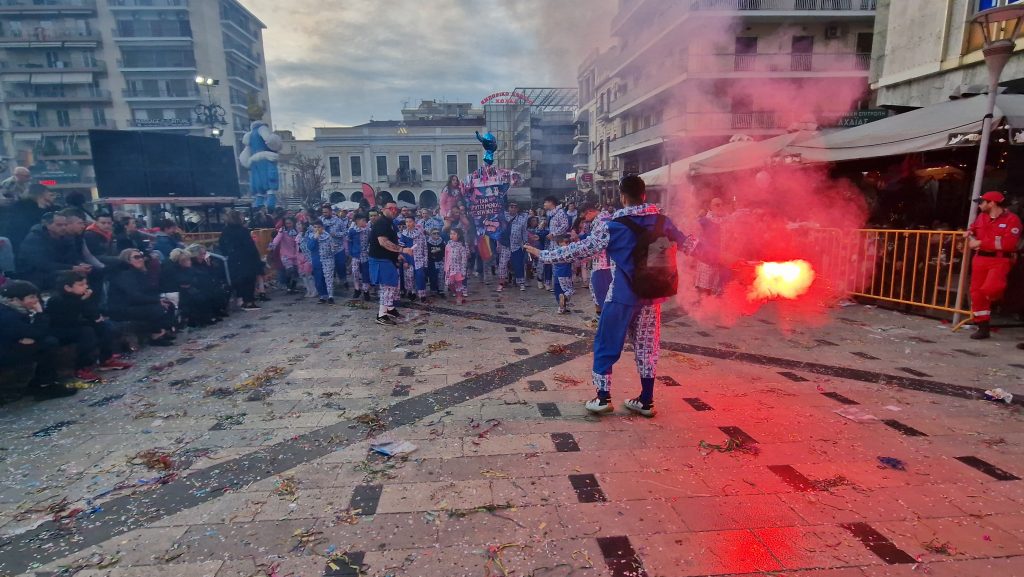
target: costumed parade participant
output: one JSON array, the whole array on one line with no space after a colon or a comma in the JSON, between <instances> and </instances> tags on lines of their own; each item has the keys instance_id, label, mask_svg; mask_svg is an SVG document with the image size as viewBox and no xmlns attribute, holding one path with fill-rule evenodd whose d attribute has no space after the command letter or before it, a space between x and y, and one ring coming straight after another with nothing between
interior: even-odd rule
<instances>
[{"instance_id":1,"label":"costumed parade participant","mask_svg":"<svg viewBox=\"0 0 1024 577\"><path fill-rule=\"evenodd\" d=\"M398 237L394 224L394 219L398 212L397 204L393 201L387 201L383 207L383 213L371 226L369 245L370 283L378 287L379 307L376 323L383 325L397 325L396 319L403 317L394 304L398 298L400 281L398 266L398 258L404 254L412 254L413 248L403 248L398 245Z\"/></svg>"},{"instance_id":2,"label":"costumed parade participant","mask_svg":"<svg viewBox=\"0 0 1024 577\"><path fill-rule=\"evenodd\" d=\"M550 196L544 199L544 206L547 216L547 235L545 247L549 250L556 248L555 240L557 237L568 233L571 223L567 214L554 196ZM543 264L544 275L543 279L545 288L550 291L554 290L552 281L553 277L553 268L551 264Z\"/></svg>"},{"instance_id":3,"label":"costumed parade participant","mask_svg":"<svg viewBox=\"0 0 1024 577\"><path fill-rule=\"evenodd\" d=\"M444 272L445 245L442 235L441 229L430 229L427 240L428 266L427 273L430 289L436 296L443 297L445 293L440 281L443 279Z\"/></svg>"},{"instance_id":4,"label":"costumed parade participant","mask_svg":"<svg viewBox=\"0 0 1024 577\"><path fill-rule=\"evenodd\" d=\"M654 383L660 344L661 303L677 292L678 280L675 258L676 244L687 254L691 254L698 243L696 239L679 231L669 218L660 215L656 205L646 203L645 182L638 176L625 176L619 184L620 197L624 208L616 211L610 221L596 223L592 232L586 239L550 250L541 251L530 246L526 250L546 264L563 263L594 256L604 249L615 266L612 283L602 310L594 342L593 381L598 395L586 404L586 410L596 414L611 413L614 409L611 399L612 367L620 357L627 336L631 337L637 367L641 380L641 394L624 402L627 409L648 417L654 416Z\"/></svg>"},{"instance_id":5,"label":"costumed parade participant","mask_svg":"<svg viewBox=\"0 0 1024 577\"><path fill-rule=\"evenodd\" d=\"M365 301L371 301L369 278L369 237L370 229L366 215L357 214L349 230L349 251L351 255L351 270L355 289L352 298L357 300L361 295Z\"/></svg>"},{"instance_id":6,"label":"costumed parade participant","mask_svg":"<svg viewBox=\"0 0 1024 577\"><path fill-rule=\"evenodd\" d=\"M450 237L445 249L444 273L446 286L456 295L458 304L464 304L467 292L465 283L468 265L469 251L465 244L465 239L462 229L452 228L449 233Z\"/></svg>"},{"instance_id":7,"label":"costumed parade participant","mask_svg":"<svg viewBox=\"0 0 1024 577\"><path fill-rule=\"evenodd\" d=\"M257 103L250 101L248 112L251 121L250 130L242 136L243 151L239 156L239 163L250 171L250 185L253 196L253 208L265 206L272 210L276 205L276 193L279 188L278 153L284 147L280 136L274 133L269 125L262 121L264 110Z\"/></svg>"},{"instance_id":8,"label":"costumed parade participant","mask_svg":"<svg viewBox=\"0 0 1024 577\"><path fill-rule=\"evenodd\" d=\"M525 291L526 274L525 267L525 254L523 247L526 241L528 217L526 213L521 213L516 203L510 202L504 217L505 221L498 244L499 259L498 264L498 283L497 291L501 292L508 279L509 272L508 268L511 263L515 282L519 287L521 291Z\"/></svg>"},{"instance_id":9,"label":"costumed parade participant","mask_svg":"<svg viewBox=\"0 0 1024 577\"><path fill-rule=\"evenodd\" d=\"M334 304L333 294L334 284L334 253L332 239L325 229L321 220L315 220L312 225L312 230L307 236L306 242L311 259L315 284L320 304Z\"/></svg>"},{"instance_id":10,"label":"costumed parade participant","mask_svg":"<svg viewBox=\"0 0 1024 577\"><path fill-rule=\"evenodd\" d=\"M400 246L413 249L412 253L404 256L404 274L406 290L412 303L418 300L422 302L426 300L426 289L427 281L426 276L427 258L426 237L422 228L411 218L407 218L404 222L405 227L399 234Z\"/></svg>"},{"instance_id":11,"label":"costumed parade participant","mask_svg":"<svg viewBox=\"0 0 1024 577\"><path fill-rule=\"evenodd\" d=\"M490 131L485 128L485 134L481 135L479 131L475 131L476 137L483 147L485 151L483 159L486 166L491 167L494 162L494 154L497 150L498 146L497 139Z\"/></svg>"}]
</instances>

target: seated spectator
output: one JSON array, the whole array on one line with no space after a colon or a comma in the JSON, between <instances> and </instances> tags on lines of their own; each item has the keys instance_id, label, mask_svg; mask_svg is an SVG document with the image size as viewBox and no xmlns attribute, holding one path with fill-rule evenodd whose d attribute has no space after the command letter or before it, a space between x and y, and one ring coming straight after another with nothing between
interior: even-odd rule
<instances>
[{"instance_id":1,"label":"seated spectator","mask_svg":"<svg viewBox=\"0 0 1024 577\"><path fill-rule=\"evenodd\" d=\"M111 319L118 321L141 323L149 335L151 344L158 346L171 346L175 337L173 330L175 318L175 309L171 302L161 298L159 288L151 283L146 267L146 256L136 249L127 249L120 254L121 264L114 268L109 277L108 302L108 313Z\"/></svg>"},{"instance_id":2,"label":"seated spectator","mask_svg":"<svg viewBox=\"0 0 1024 577\"><path fill-rule=\"evenodd\" d=\"M231 290L222 261L212 257L202 244L192 244L186 250L192 259L192 269L195 274L195 283L199 291L208 298L211 304L215 322L228 316L228 312Z\"/></svg>"},{"instance_id":3,"label":"seated spectator","mask_svg":"<svg viewBox=\"0 0 1024 577\"><path fill-rule=\"evenodd\" d=\"M92 370L122 370L133 365L114 359L113 346L115 335L112 324L100 314L98 298L90 288L86 276L70 271L58 274L53 296L48 299L45 310L50 324L51 334L57 338L61 345L76 345L76 377L87 382L97 382L101 379Z\"/></svg>"},{"instance_id":4,"label":"seated spectator","mask_svg":"<svg viewBox=\"0 0 1024 577\"><path fill-rule=\"evenodd\" d=\"M57 213L66 218L67 224L64 235L65 241L70 254L68 258L69 262L79 261L91 266L94 272L104 269L104 265L90 251L84 237L84 233L86 228L85 213L78 208L65 208ZM98 277L93 282L99 282Z\"/></svg>"},{"instance_id":5,"label":"seated spectator","mask_svg":"<svg viewBox=\"0 0 1024 577\"><path fill-rule=\"evenodd\" d=\"M221 319L214 316L215 300L212 295L204 293L199 288L198 272L193 269L191 255L184 249L174 249L170 255L169 262L164 265L161 272L161 290L166 293L175 292L179 294L179 313L189 327L206 326Z\"/></svg>"},{"instance_id":6,"label":"seated spectator","mask_svg":"<svg viewBox=\"0 0 1024 577\"><path fill-rule=\"evenodd\" d=\"M61 214L45 213L37 226L33 227L19 248L16 259L18 275L21 279L29 281L41 290L49 290L53 285L53 280L58 271L70 269L87 276L93 268L89 265L75 259L70 248L71 244L64 238L67 231L67 218Z\"/></svg>"},{"instance_id":7,"label":"seated spectator","mask_svg":"<svg viewBox=\"0 0 1024 577\"><path fill-rule=\"evenodd\" d=\"M145 251L147 247L146 239L138 229L136 219L132 217L127 217L121 220L115 220L113 226L113 255L118 256L123 250L130 249Z\"/></svg>"},{"instance_id":8,"label":"seated spectator","mask_svg":"<svg viewBox=\"0 0 1024 577\"><path fill-rule=\"evenodd\" d=\"M8 281L0 290L0 371L13 375L0 380L0 394L7 400L13 400L23 393L19 390L3 390L8 384L28 381L28 390L39 400L74 395L78 390L66 388L58 377L52 353L60 346L56 337L52 336L40 302L38 288L28 281Z\"/></svg>"},{"instance_id":9,"label":"seated spectator","mask_svg":"<svg viewBox=\"0 0 1024 577\"><path fill-rule=\"evenodd\" d=\"M170 219L164 219L159 226L160 230L155 233L152 248L156 251L160 252L163 260L168 259L171 251L175 249L184 247L180 240L180 232L176 223Z\"/></svg>"},{"instance_id":10,"label":"seated spectator","mask_svg":"<svg viewBox=\"0 0 1024 577\"><path fill-rule=\"evenodd\" d=\"M116 258L114 243L114 239L113 218L107 213L101 212L96 215L95 221L86 228L83 234L84 241L90 253L98 259L104 259L110 257Z\"/></svg>"},{"instance_id":11,"label":"seated spectator","mask_svg":"<svg viewBox=\"0 0 1024 577\"><path fill-rule=\"evenodd\" d=\"M54 193L44 185L36 184L30 184L25 197L15 203L7 210L4 222L0 222L0 229L12 243L15 255L32 227L39 223L43 214L55 211L54 205L55 197Z\"/></svg>"}]
</instances>

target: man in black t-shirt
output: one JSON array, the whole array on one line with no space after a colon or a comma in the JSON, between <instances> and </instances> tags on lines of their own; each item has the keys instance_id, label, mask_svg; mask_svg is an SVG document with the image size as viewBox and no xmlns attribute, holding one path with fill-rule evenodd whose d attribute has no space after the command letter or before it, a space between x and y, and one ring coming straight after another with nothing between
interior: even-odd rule
<instances>
[{"instance_id":1,"label":"man in black t-shirt","mask_svg":"<svg viewBox=\"0 0 1024 577\"><path fill-rule=\"evenodd\" d=\"M398 238L393 221L398 211L396 202L387 202L383 208L383 214L371 226L368 251L371 283L379 287L379 309L376 322L382 325L396 325L396 319L401 316L394 304L399 292L399 284L398 259L401 254L412 254L412 248L401 248L398 244Z\"/></svg>"}]
</instances>

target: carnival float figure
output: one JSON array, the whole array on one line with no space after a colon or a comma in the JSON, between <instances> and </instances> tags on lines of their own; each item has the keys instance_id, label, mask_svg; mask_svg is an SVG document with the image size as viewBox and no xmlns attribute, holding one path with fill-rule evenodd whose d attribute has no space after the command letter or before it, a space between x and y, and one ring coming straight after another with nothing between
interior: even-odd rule
<instances>
[{"instance_id":1,"label":"carnival float figure","mask_svg":"<svg viewBox=\"0 0 1024 577\"><path fill-rule=\"evenodd\" d=\"M265 111L258 103L250 101L248 112L251 123L250 130L243 135L242 142L245 147L239 157L240 164L250 171L250 184L253 196L253 207L258 208L265 205L270 211L276 207L276 193L279 188L278 154L283 145L281 137L273 132L270 126L262 120Z\"/></svg>"},{"instance_id":2,"label":"carnival float figure","mask_svg":"<svg viewBox=\"0 0 1024 577\"><path fill-rule=\"evenodd\" d=\"M494 161L494 154L497 150L498 146L496 137L488 130L486 130L484 135L480 135L479 131L475 131L476 138L482 145L485 151L483 159L485 164L489 167L493 165Z\"/></svg>"}]
</instances>

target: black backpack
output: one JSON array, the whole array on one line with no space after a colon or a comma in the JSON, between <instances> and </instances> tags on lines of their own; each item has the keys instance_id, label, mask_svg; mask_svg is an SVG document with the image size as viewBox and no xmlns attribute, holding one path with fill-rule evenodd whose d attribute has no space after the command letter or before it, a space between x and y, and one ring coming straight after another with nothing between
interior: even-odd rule
<instances>
[{"instance_id":1,"label":"black backpack","mask_svg":"<svg viewBox=\"0 0 1024 577\"><path fill-rule=\"evenodd\" d=\"M636 222L627 215L613 220L630 229L637 236L637 243L631 255L634 268L633 279L628 279L630 287L637 296L643 299L654 299L670 297L678 293L678 273L676 261L677 244L667 237L664 231L666 219L663 215L658 215L654 228L650 230Z\"/></svg>"}]
</instances>

